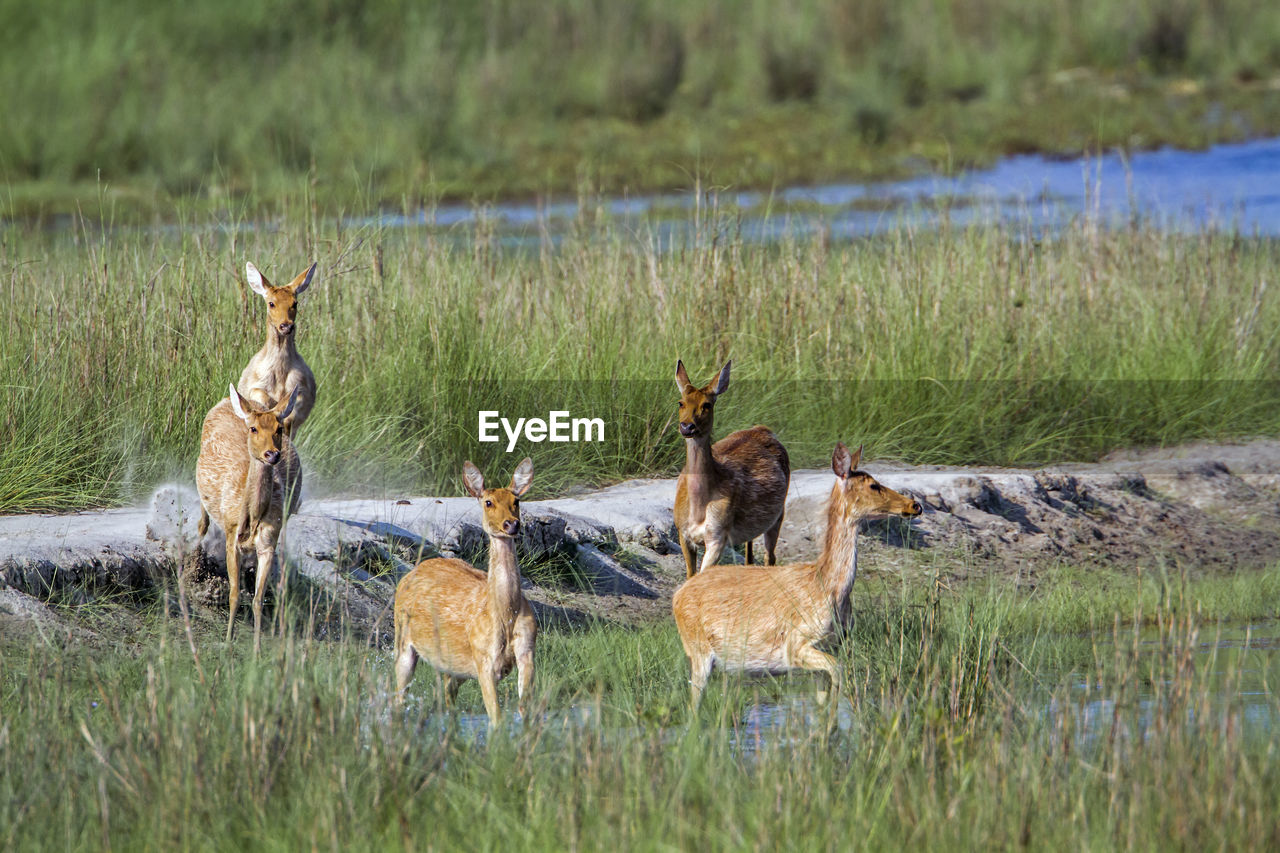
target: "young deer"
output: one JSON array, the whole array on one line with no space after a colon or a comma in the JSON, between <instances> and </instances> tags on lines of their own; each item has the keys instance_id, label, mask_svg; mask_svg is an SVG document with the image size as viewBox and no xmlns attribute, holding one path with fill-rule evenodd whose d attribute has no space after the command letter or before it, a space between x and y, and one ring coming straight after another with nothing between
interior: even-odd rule
<instances>
[{"instance_id":1,"label":"young deer","mask_svg":"<svg viewBox=\"0 0 1280 853\"><path fill-rule=\"evenodd\" d=\"M227 642L231 641L239 600L241 550L257 551L256 584L253 601L255 655L260 647L262 601L267 577L272 573L277 545L287 517L297 509L302 475L300 460L282 426L296 406L296 391L285 403L268 410L241 398L233 384L229 389L229 397L217 402L204 419L196 477L202 508L197 530L203 538L213 517L225 534L230 613L227 629ZM282 571L282 592L286 584Z\"/></svg>"},{"instance_id":2,"label":"young deer","mask_svg":"<svg viewBox=\"0 0 1280 853\"><path fill-rule=\"evenodd\" d=\"M308 417L315 403L317 387L313 373L296 349L294 338L296 326L297 298L311 283L316 267L315 263L286 286L276 287L271 285L252 263L245 265L248 285L267 302L269 324L265 345L250 359L237 384L242 396L266 408L272 408L298 394L292 412L285 424L285 434L292 438Z\"/></svg>"},{"instance_id":3,"label":"young deer","mask_svg":"<svg viewBox=\"0 0 1280 853\"><path fill-rule=\"evenodd\" d=\"M717 564L726 545L746 543L746 563L753 563L752 539L763 534L767 565L776 565L775 549L782 522L790 474L789 459L785 448L769 429L760 425L733 433L713 445L711 441L714 402L728 389L731 361L726 363L714 381L699 389L690 382L682 361L677 361L676 382L681 395L679 406L679 431L686 440L686 462L678 478L674 515L675 523L686 564L687 579L698 571L696 556L698 545L706 548L700 567L704 569Z\"/></svg>"},{"instance_id":4,"label":"young deer","mask_svg":"<svg viewBox=\"0 0 1280 853\"><path fill-rule=\"evenodd\" d=\"M530 489L533 471L532 460L525 458L517 467L509 488L485 488L481 472L469 461L464 464L466 490L480 502L482 526L489 539L489 569L487 575L459 559L439 558L422 561L399 582L394 601L396 700L400 702L420 656L426 659L446 680L445 702L451 703L462 680L478 678L491 725L500 720L496 684L517 666L520 712L534 676L534 650L537 626L532 610L521 592L515 545L520 526L519 498Z\"/></svg>"},{"instance_id":5,"label":"young deer","mask_svg":"<svg viewBox=\"0 0 1280 853\"><path fill-rule=\"evenodd\" d=\"M741 566L716 566L686 581L673 595L673 613L691 669L692 701L695 711L715 663L727 670L778 673L794 669L821 670L829 674L832 696L838 696L842 673L835 659L817 647L835 631L837 616L849 596L857 569L856 537L861 519L889 515L913 517L922 513L920 503L877 483L869 474L855 470L863 452L860 447L852 456L842 442L833 451L832 466L837 478L827 507L827 527L823 548L815 563L787 565L768 571ZM826 691L818 690L818 700L825 703Z\"/></svg>"}]
</instances>

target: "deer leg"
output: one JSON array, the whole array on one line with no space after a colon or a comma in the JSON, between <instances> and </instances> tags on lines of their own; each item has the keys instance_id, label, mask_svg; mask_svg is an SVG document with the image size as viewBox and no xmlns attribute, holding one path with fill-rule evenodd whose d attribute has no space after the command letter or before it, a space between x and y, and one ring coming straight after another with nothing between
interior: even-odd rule
<instances>
[{"instance_id":1,"label":"deer leg","mask_svg":"<svg viewBox=\"0 0 1280 853\"><path fill-rule=\"evenodd\" d=\"M198 536L202 538L207 534L210 521L210 517L204 506L202 504L197 526Z\"/></svg>"},{"instance_id":2,"label":"deer leg","mask_svg":"<svg viewBox=\"0 0 1280 853\"><path fill-rule=\"evenodd\" d=\"M463 679L451 675L445 677L444 690L444 696L446 708L452 708L455 703L458 692L463 682Z\"/></svg>"},{"instance_id":3,"label":"deer leg","mask_svg":"<svg viewBox=\"0 0 1280 853\"><path fill-rule=\"evenodd\" d=\"M693 577L697 570L696 547L693 543L687 540L682 532L678 530L678 536L679 542L686 564L686 579Z\"/></svg>"},{"instance_id":4,"label":"deer leg","mask_svg":"<svg viewBox=\"0 0 1280 853\"><path fill-rule=\"evenodd\" d=\"M437 690L442 702L444 710L452 710L459 690L464 680L454 675L436 672Z\"/></svg>"},{"instance_id":5,"label":"deer leg","mask_svg":"<svg viewBox=\"0 0 1280 853\"><path fill-rule=\"evenodd\" d=\"M770 566L776 565L776 547L783 521L783 515L780 515L776 522L770 529L766 531L763 538L766 554L765 565Z\"/></svg>"},{"instance_id":6,"label":"deer leg","mask_svg":"<svg viewBox=\"0 0 1280 853\"><path fill-rule=\"evenodd\" d=\"M225 530L226 550L226 562L229 587L229 617L226 636L226 642L231 643L239 600L240 572L239 568L237 535L235 529Z\"/></svg>"},{"instance_id":7,"label":"deer leg","mask_svg":"<svg viewBox=\"0 0 1280 853\"><path fill-rule=\"evenodd\" d=\"M398 649L395 664L396 687L395 702L397 706L402 705L408 684L413 676L418 658L417 654L411 643L406 642L403 649Z\"/></svg>"},{"instance_id":8,"label":"deer leg","mask_svg":"<svg viewBox=\"0 0 1280 853\"><path fill-rule=\"evenodd\" d=\"M272 572L275 554L275 548L273 543L263 543L258 545L256 549L257 559L257 571L253 604L254 626L254 652L256 657L260 650L261 624L263 601L267 581Z\"/></svg>"},{"instance_id":9,"label":"deer leg","mask_svg":"<svg viewBox=\"0 0 1280 853\"><path fill-rule=\"evenodd\" d=\"M751 565L754 563L753 540L747 540L745 547L745 565Z\"/></svg>"},{"instance_id":10,"label":"deer leg","mask_svg":"<svg viewBox=\"0 0 1280 853\"><path fill-rule=\"evenodd\" d=\"M701 570L704 571L713 566L718 565L725 546L724 540L707 538L705 541L705 550L701 565Z\"/></svg>"},{"instance_id":11,"label":"deer leg","mask_svg":"<svg viewBox=\"0 0 1280 853\"><path fill-rule=\"evenodd\" d=\"M496 692L497 678L495 670L496 664L491 664L487 661L483 661L477 666L478 678L484 703L489 719L491 728L497 725L500 721L500 711L497 700Z\"/></svg>"},{"instance_id":12,"label":"deer leg","mask_svg":"<svg viewBox=\"0 0 1280 853\"><path fill-rule=\"evenodd\" d=\"M518 675L518 710L523 718L525 711L525 699L530 690L534 675L534 649L536 633L536 624L531 617L527 621L523 620L518 621L515 628L514 645Z\"/></svg>"},{"instance_id":13,"label":"deer leg","mask_svg":"<svg viewBox=\"0 0 1280 853\"><path fill-rule=\"evenodd\" d=\"M842 669L839 663L830 655L810 645L800 647L794 657L796 664L803 669L826 672L830 681L829 689L833 700L838 700L839 693L842 681ZM819 705L826 704L828 694L827 690L819 689L816 696Z\"/></svg>"},{"instance_id":14,"label":"deer leg","mask_svg":"<svg viewBox=\"0 0 1280 853\"><path fill-rule=\"evenodd\" d=\"M283 637L286 631L286 618L288 581L289 577L287 567L281 557L279 568L279 580L277 586L277 595L276 610L279 635ZM278 542L276 548L272 550L278 550Z\"/></svg>"},{"instance_id":15,"label":"deer leg","mask_svg":"<svg viewBox=\"0 0 1280 853\"><path fill-rule=\"evenodd\" d=\"M691 700L692 712L696 714L699 707L708 680L714 665L714 657L710 654L697 657L690 656L691 676Z\"/></svg>"}]
</instances>

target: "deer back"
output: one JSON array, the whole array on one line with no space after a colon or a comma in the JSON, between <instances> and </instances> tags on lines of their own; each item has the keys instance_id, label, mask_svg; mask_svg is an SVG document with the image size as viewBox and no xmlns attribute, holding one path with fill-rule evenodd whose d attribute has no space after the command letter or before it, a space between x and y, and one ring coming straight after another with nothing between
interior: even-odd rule
<instances>
[{"instance_id":1,"label":"deer back","mask_svg":"<svg viewBox=\"0 0 1280 853\"><path fill-rule=\"evenodd\" d=\"M256 482L252 475L254 467L247 448L249 438L248 427L233 411L230 401L224 398L209 411L202 426L201 447L196 470L197 489L203 504L210 515L224 530L235 527L246 517L266 520L278 526L285 512L292 513L298 507L302 474L300 461L292 444L286 436L282 441L280 462L273 466L266 466L268 479Z\"/></svg>"},{"instance_id":2,"label":"deer back","mask_svg":"<svg viewBox=\"0 0 1280 853\"><path fill-rule=\"evenodd\" d=\"M765 569L756 567L714 566L686 581L673 595L673 614L686 649L715 654L725 667L778 672L790 667L791 652L826 635L833 626L832 608L811 562Z\"/></svg>"}]
</instances>

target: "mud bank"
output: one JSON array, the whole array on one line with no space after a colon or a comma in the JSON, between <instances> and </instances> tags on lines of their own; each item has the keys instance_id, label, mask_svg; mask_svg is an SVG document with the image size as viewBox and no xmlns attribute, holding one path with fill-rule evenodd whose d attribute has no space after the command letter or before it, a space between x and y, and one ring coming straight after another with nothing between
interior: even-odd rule
<instances>
[{"instance_id":1,"label":"mud bank","mask_svg":"<svg viewBox=\"0 0 1280 853\"><path fill-rule=\"evenodd\" d=\"M1150 567L1160 563L1227 570L1280 560L1280 441L1262 440L1240 445L1192 445L1167 450L1119 453L1099 463L1060 465L1037 470L866 465L882 483L921 499L926 511L917 520L867 523L861 560L862 575L918 575L923 569L951 579L1004 571L1032 584L1038 568L1058 562ZM189 485L159 488L148 507L54 516L0 517L0 632L17 624L62 625L75 608L48 608L45 601L76 604L107 593L148 595L158 589L184 589L197 607L225 608L226 586L220 535L212 531L202 544L195 533L198 500ZM578 497L524 502L521 553L527 572L526 586L543 619L600 617L626 622L664 617L671 593L685 576L671 521L675 480L635 480ZM478 559L485 545L474 500L467 498L305 499L300 513L290 520L283 549L289 564L341 619L368 631L375 643L391 630L387 607L399 576L421 557L443 554ZM811 559L821 542L822 508L833 479L826 469L794 473L778 553L783 562Z\"/></svg>"}]
</instances>

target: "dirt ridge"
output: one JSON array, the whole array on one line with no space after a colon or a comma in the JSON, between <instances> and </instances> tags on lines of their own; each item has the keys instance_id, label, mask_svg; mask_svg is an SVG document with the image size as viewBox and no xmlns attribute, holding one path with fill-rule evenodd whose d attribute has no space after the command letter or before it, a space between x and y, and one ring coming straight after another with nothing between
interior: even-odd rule
<instances>
[{"instance_id":1,"label":"dirt ridge","mask_svg":"<svg viewBox=\"0 0 1280 853\"><path fill-rule=\"evenodd\" d=\"M865 468L887 485L921 499L926 512L913 522L875 522L865 525L863 571L894 572L926 557L955 576L1063 561L1143 565L1159 560L1228 570L1280 560L1280 441L1270 439L1230 445L1198 444L1159 450L1118 453L1097 463L1072 463L1036 469L964 468L869 463ZM202 544L195 533L196 493L186 484L159 488L149 506L57 516L0 516L0 622L34 618L49 600L76 603L101 590L144 592L175 580L180 566L211 608L226 583L219 535L213 531ZM581 496L525 502L521 552L527 564L553 559L575 566L573 589L525 581L544 618L598 615L627 622L666 615L670 594L684 578L672 521L675 480L633 480ZM341 604L346 616L373 625L384 615L398 576L424 555L447 554L475 558L485 545L473 499L456 497L306 499L290 522L282 550L296 572ZM812 559L821 540L822 505L833 481L829 470L795 471L778 551L783 562Z\"/></svg>"}]
</instances>

